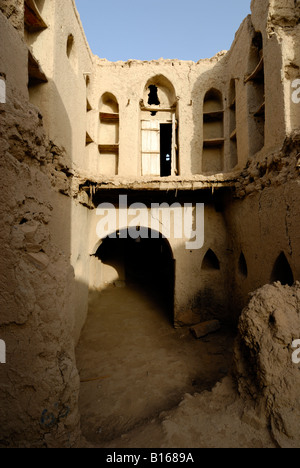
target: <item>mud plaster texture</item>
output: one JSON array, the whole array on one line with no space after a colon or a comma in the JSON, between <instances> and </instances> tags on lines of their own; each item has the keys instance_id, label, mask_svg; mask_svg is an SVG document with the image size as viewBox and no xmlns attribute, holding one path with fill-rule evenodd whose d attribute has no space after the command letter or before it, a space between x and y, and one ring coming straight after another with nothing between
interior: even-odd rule
<instances>
[{"instance_id":1,"label":"mud plaster texture","mask_svg":"<svg viewBox=\"0 0 300 468\"><path fill-rule=\"evenodd\" d=\"M72 341L72 285L74 273L65 256L51 240L50 227L53 208L51 201L53 194L51 180L55 175L52 147L45 137L41 115L31 104L15 99L0 111L1 183L1 243L2 247L0 272L1 294L0 298L1 320L1 336L7 347L7 365L0 367L1 382L0 393L1 445L29 447L73 446L79 433L79 420L76 395L80 386L74 358L74 347Z\"/></svg>"},{"instance_id":2,"label":"mud plaster texture","mask_svg":"<svg viewBox=\"0 0 300 468\"><path fill-rule=\"evenodd\" d=\"M193 256L172 239L172 247L177 266L175 294L179 322L185 326L196 318L229 318L239 325L234 354L235 363L230 373L210 391L195 394L189 387L180 404L161 412L145 424L125 427L123 437L104 442L107 447L300 447L298 381L300 368L291 362L291 342L300 338L299 319L299 282L292 286L270 285L273 267L278 257L284 254L295 281L300 279L299 105L291 102L291 81L299 78L299 2L275 0L252 1L252 15L244 21L236 36L232 49L195 64L170 61L112 63L93 57L87 44L74 2L70 0L37 1L49 26L41 32L24 32L24 3L19 0L0 1L0 76L6 82L7 101L0 104L1 253L0 274L0 338L6 342L7 364L0 366L0 447L75 447L92 445L82 435L80 419L87 416L79 411L80 382L75 350L87 319L89 293L104 272L103 264L94 257L99 240L95 240L97 200L127 191L140 200L136 193L160 194L163 202L169 190L174 196L185 191L192 201L207 201L205 247ZM181 95L176 102L179 121L180 175L167 178L141 176L139 136L141 113L140 103L146 84L154 76L167 76ZM203 98L211 86L221 89L224 97L224 167L215 173L202 174L203 138ZM261 30L265 46L265 88L266 94L265 147L256 148L257 141L262 140L253 125L253 112L258 110L244 81L254 67L248 63L254 32ZM108 154L109 165L100 163L98 144L101 140L99 113L102 93L113 93L117 96L121 118L118 173ZM239 77L237 88L237 111L238 156L235 167L230 160L229 103L229 85L232 69ZM49 81L28 87L28 48ZM200 267L209 248L219 256L220 269L205 271ZM66 54L67 41L73 37L76 48ZM219 296L218 307L211 301ZM97 284L98 294L103 285Z\"/></svg>"}]
</instances>

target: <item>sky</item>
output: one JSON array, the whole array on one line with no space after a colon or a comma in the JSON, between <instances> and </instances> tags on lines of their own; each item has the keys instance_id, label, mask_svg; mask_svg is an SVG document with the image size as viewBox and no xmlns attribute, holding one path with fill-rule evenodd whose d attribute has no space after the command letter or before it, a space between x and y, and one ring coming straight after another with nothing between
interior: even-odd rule
<instances>
[{"instance_id":1,"label":"sky","mask_svg":"<svg viewBox=\"0 0 300 468\"><path fill-rule=\"evenodd\" d=\"M156 60L160 58L198 61L203 58L209 58L222 50L229 50L234 39L235 34L243 20L250 12L250 0L108 0L75 0L88 41L93 53L110 61L145 60Z\"/></svg>"}]
</instances>

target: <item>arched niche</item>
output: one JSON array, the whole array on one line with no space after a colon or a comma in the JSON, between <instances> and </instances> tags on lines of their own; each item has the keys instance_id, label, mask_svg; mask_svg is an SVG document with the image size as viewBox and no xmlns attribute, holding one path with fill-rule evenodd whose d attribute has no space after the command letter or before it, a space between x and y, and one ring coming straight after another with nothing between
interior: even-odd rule
<instances>
[{"instance_id":1,"label":"arched niche","mask_svg":"<svg viewBox=\"0 0 300 468\"><path fill-rule=\"evenodd\" d=\"M282 285L287 285L292 286L294 283L294 276L292 270L288 261L283 251L280 254L275 261L271 275L270 281L271 283L279 281Z\"/></svg>"},{"instance_id":2,"label":"arched niche","mask_svg":"<svg viewBox=\"0 0 300 468\"><path fill-rule=\"evenodd\" d=\"M212 88L205 94L203 105L203 144L202 167L202 172L212 174L222 172L224 165L224 112L223 95L218 89Z\"/></svg>"},{"instance_id":3,"label":"arched niche","mask_svg":"<svg viewBox=\"0 0 300 468\"><path fill-rule=\"evenodd\" d=\"M69 34L67 38L66 47L66 53L69 60L70 64L76 74L77 71L78 65L78 60L76 47L74 35L73 34Z\"/></svg>"},{"instance_id":4,"label":"arched niche","mask_svg":"<svg viewBox=\"0 0 300 468\"><path fill-rule=\"evenodd\" d=\"M223 98L222 94L219 90L215 88L211 88L205 95L204 99L203 112L206 113L218 112L222 112L224 111L223 106Z\"/></svg>"},{"instance_id":5,"label":"arched niche","mask_svg":"<svg viewBox=\"0 0 300 468\"><path fill-rule=\"evenodd\" d=\"M116 97L111 92L105 92L102 96L99 102L99 132L98 141L100 157L100 171L102 175L118 175L119 155L119 105Z\"/></svg>"},{"instance_id":6,"label":"arched niche","mask_svg":"<svg viewBox=\"0 0 300 468\"><path fill-rule=\"evenodd\" d=\"M238 271L241 277L245 279L248 277L248 269L246 259L243 252L242 251L239 258L238 267Z\"/></svg>"},{"instance_id":7,"label":"arched niche","mask_svg":"<svg viewBox=\"0 0 300 468\"><path fill-rule=\"evenodd\" d=\"M108 92L105 92L100 99L99 104L99 108L100 112L114 113L118 114L119 112L119 106L118 102L116 98L112 93Z\"/></svg>"},{"instance_id":8,"label":"arched niche","mask_svg":"<svg viewBox=\"0 0 300 468\"><path fill-rule=\"evenodd\" d=\"M212 249L209 249L206 254L203 260L202 265L202 270L209 271L216 271L220 270L220 264L219 260L217 256L213 251Z\"/></svg>"}]
</instances>

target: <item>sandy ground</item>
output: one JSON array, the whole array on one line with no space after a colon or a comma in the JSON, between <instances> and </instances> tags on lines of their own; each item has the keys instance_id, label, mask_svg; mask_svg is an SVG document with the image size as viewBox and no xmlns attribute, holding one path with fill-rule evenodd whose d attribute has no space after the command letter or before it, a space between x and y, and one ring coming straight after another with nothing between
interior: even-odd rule
<instances>
[{"instance_id":1,"label":"sandy ground","mask_svg":"<svg viewBox=\"0 0 300 468\"><path fill-rule=\"evenodd\" d=\"M99 447L121 446L134 448L135 442L142 448L157 446L162 437L162 427L161 422L168 412L193 395L213 388L215 384L227 374L231 364L234 333L225 327L221 330L200 340L194 339L188 328L174 329L160 301L153 296L153 292L134 286L123 288L110 288L101 293L91 292L89 314L77 348L77 363L81 379L80 406L83 436L92 445ZM144 439L142 435L145 427L147 428Z\"/></svg>"}]
</instances>

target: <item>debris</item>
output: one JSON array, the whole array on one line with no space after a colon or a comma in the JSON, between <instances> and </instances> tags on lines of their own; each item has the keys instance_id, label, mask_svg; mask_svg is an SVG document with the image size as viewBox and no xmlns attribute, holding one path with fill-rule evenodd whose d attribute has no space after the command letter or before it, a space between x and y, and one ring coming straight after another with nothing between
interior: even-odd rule
<instances>
[{"instance_id":1,"label":"debris","mask_svg":"<svg viewBox=\"0 0 300 468\"><path fill-rule=\"evenodd\" d=\"M196 325L190 328L190 330L193 335L196 339L198 339L205 336L209 334L217 331L221 328L221 324L218 320L214 320L212 321L204 322Z\"/></svg>"}]
</instances>

